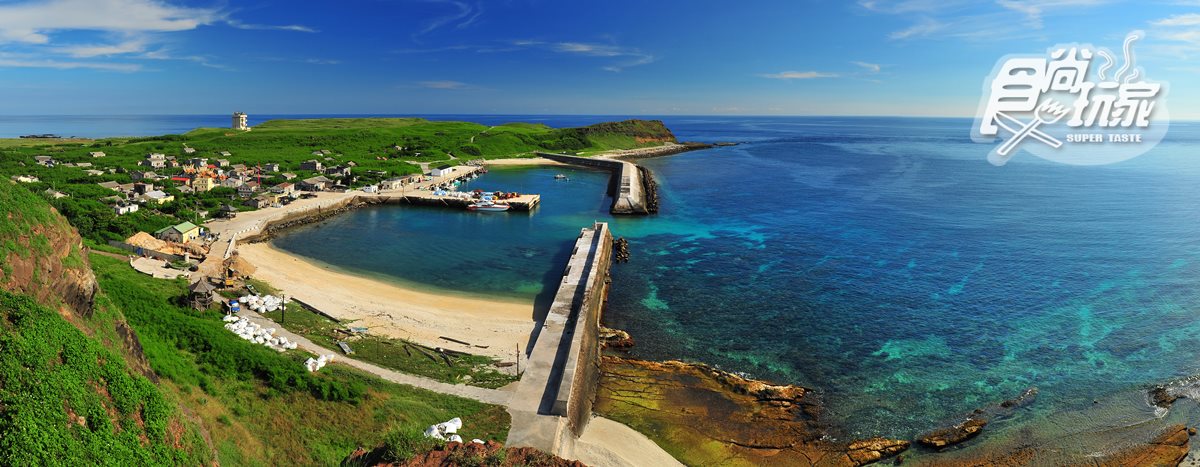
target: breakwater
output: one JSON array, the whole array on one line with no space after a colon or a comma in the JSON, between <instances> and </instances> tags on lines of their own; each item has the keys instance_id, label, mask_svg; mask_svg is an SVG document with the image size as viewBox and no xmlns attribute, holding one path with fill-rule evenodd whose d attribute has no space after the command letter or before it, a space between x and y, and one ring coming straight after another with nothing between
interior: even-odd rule
<instances>
[{"instance_id":1,"label":"breakwater","mask_svg":"<svg viewBox=\"0 0 1200 467\"><path fill-rule=\"evenodd\" d=\"M595 157L591 158L548 153L535 153L541 157L568 164L605 169L613 173L610 180L609 193L613 198L613 203L610 209L611 214L626 215L643 215L657 212L658 205L656 184L651 173L631 162ZM647 190L647 183L654 188ZM653 193L653 200L647 195Z\"/></svg>"},{"instance_id":2,"label":"breakwater","mask_svg":"<svg viewBox=\"0 0 1200 467\"><path fill-rule=\"evenodd\" d=\"M526 368L513 396L509 411L514 420L506 443L515 446L529 446L552 452L560 452L582 433L591 417L599 378L599 319L608 294L613 240L607 224L599 222L590 227L582 229L566 267L553 302L537 333L536 341L529 353Z\"/></svg>"}]
</instances>

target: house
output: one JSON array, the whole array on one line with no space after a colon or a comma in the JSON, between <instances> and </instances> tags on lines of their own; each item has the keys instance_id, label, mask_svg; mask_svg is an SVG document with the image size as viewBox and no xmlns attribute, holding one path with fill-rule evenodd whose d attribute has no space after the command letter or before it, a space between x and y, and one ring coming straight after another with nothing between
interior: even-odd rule
<instances>
[{"instance_id":1,"label":"house","mask_svg":"<svg viewBox=\"0 0 1200 467\"><path fill-rule=\"evenodd\" d=\"M302 170L307 170L311 171L322 172L324 169L322 162L315 160L309 160L301 163L300 168Z\"/></svg>"},{"instance_id":2,"label":"house","mask_svg":"<svg viewBox=\"0 0 1200 467\"><path fill-rule=\"evenodd\" d=\"M431 176L436 177L449 176L454 170L454 168L448 164L443 164L431 169L430 174Z\"/></svg>"},{"instance_id":3,"label":"house","mask_svg":"<svg viewBox=\"0 0 1200 467\"><path fill-rule=\"evenodd\" d=\"M104 152L97 151L95 152L89 152L89 155L94 158L102 158L107 156Z\"/></svg>"},{"instance_id":4,"label":"house","mask_svg":"<svg viewBox=\"0 0 1200 467\"><path fill-rule=\"evenodd\" d=\"M376 185L370 185L366 186L364 186L361 190L366 193L375 193L379 191L379 187Z\"/></svg>"},{"instance_id":5,"label":"house","mask_svg":"<svg viewBox=\"0 0 1200 467\"><path fill-rule=\"evenodd\" d=\"M147 180L153 180L158 176L152 171L134 171L130 173L130 175L132 180L136 182L136 181Z\"/></svg>"},{"instance_id":6,"label":"house","mask_svg":"<svg viewBox=\"0 0 1200 467\"><path fill-rule=\"evenodd\" d=\"M280 195L272 193L265 193L254 197L246 202L246 204L257 209L269 207L279 202Z\"/></svg>"},{"instance_id":7,"label":"house","mask_svg":"<svg viewBox=\"0 0 1200 467\"><path fill-rule=\"evenodd\" d=\"M154 168L166 168L166 155L159 153L151 153L146 156L144 160L140 162L140 165L149 167Z\"/></svg>"},{"instance_id":8,"label":"house","mask_svg":"<svg viewBox=\"0 0 1200 467\"><path fill-rule=\"evenodd\" d=\"M214 178L210 177L197 177L192 180L192 187L198 192L207 192L218 186L218 184Z\"/></svg>"},{"instance_id":9,"label":"house","mask_svg":"<svg viewBox=\"0 0 1200 467\"><path fill-rule=\"evenodd\" d=\"M114 213L118 216L138 211L140 207L136 204L118 204L113 206Z\"/></svg>"},{"instance_id":10,"label":"house","mask_svg":"<svg viewBox=\"0 0 1200 467\"><path fill-rule=\"evenodd\" d=\"M217 159L216 162L217 167L226 167L230 165L230 161L227 159Z\"/></svg>"},{"instance_id":11,"label":"house","mask_svg":"<svg viewBox=\"0 0 1200 467\"><path fill-rule=\"evenodd\" d=\"M38 177L30 175L16 175L11 177L12 180L21 183L35 183L40 181Z\"/></svg>"},{"instance_id":12,"label":"house","mask_svg":"<svg viewBox=\"0 0 1200 467\"><path fill-rule=\"evenodd\" d=\"M184 147L183 149L183 153L189 155L195 154L196 150L193 148L188 147Z\"/></svg>"},{"instance_id":13,"label":"house","mask_svg":"<svg viewBox=\"0 0 1200 467\"><path fill-rule=\"evenodd\" d=\"M289 182L285 182L274 186L269 190L274 193L286 196L291 196L295 191L295 185Z\"/></svg>"},{"instance_id":14,"label":"house","mask_svg":"<svg viewBox=\"0 0 1200 467\"><path fill-rule=\"evenodd\" d=\"M62 166L67 167L84 168L88 168L92 167L92 164L88 162L81 162L77 163L66 163L62 164Z\"/></svg>"},{"instance_id":15,"label":"house","mask_svg":"<svg viewBox=\"0 0 1200 467\"><path fill-rule=\"evenodd\" d=\"M244 164L235 164L230 167L233 172L236 173L242 174L243 173L247 173L247 166Z\"/></svg>"},{"instance_id":16,"label":"house","mask_svg":"<svg viewBox=\"0 0 1200 467\"><path fill-rule=\"evenodd\" d=\"M67 197L69 196L68 194L55 190L51 188L44 191L44 194L53 198L56 199Z\"/></svg>"},{"instance_id":17,"label":"house","mask_svg":"<svg viewBox=\"0 0 1200 467\"><path fill-rule=\"evenodd\" d=\"M35 156L34 159L37 164L47 167L53 167L57 162L50 156Z\"/></svg>"},{"instance_id":18,"label":"house","mask_svg":"<svg viewBox=\"0 0 1200 467\"><path fill-rule=\"evenodd\" d=\"M110 189L116 191L121 191L121 186L118 182L114 181L108 181L106 182L102 182L98 183L99 186Z\"/></svg>"},{"instance_id":19,"label":"house","mask_svg":"<svg viewBox=\"0 0 1200 467\"><path fill-rule=\"evenodd\" d=\"M270 172L279 172L280 170L280 164L276 163L269 163L262 166L263 170Z\"/></svg>"},{"instance_id":20,"label":"house","mask_svg":"<svg viewBox=\"0 0 1200 467\"><path fill-rule=\"evenodd\" d=\"M343 166L336 166L325 169L324 173L329 176L336 177L342 177L349 176L351 172L351 168Z\"/></svg>"},{"instance_id":21,"label":"house","mask_svg":"<svg viewBox=\"0 0 1200 467\"><path fill-rule=\"evenodd\" d=\"M223 187L232 188L237 188L244 184L244 181L240 178L232 177L228 177L219 184Z\"/></svg>"},{"instance_id":22,"label":"house","mask_svg":"<svg viewBox=\"0 0 1200 467\"><path fill-rule=\"evenodd\" d=\"M185 222L175 225L166 227L155 232L154 236L162 240L172 241L180 243L186 243L200 237L204 231L201 228L190 222Z\"/></svg>"},{"instance_id":23,"label":"house","mask_svg":"<svg viewBox=\"0 0 1200 467\"><path fill-rule=\"evenodd\" d=\"M202 168L208 165L208 158L194 158L187 159L187 165L198 168Z\"/></svg>"},{"instance_id":24,"label":"house","mask_svg":"<svg viewBox=\"0 0 1200 467\"><path fill-rule=\"evenodd\" d=\"M288 172L290 173L283 173L281 176L286 180L291 180L296 179L297 175L293 173Z\"/></svg>"},{"instance_id":25,"label":"house","mask_svg":"<svg viewBox=\"0 0 1200 467\"><path fill-rule=\"evenodd\" d=\"M96 176L103 175L107 172L100 170L89 169L84 171L87 175L92 176Z\"/></svg>"},{"instance_id":26,"label":"house","mask_svg":"<svg viewBox=\"0 0 1200 467\"><path fill-rule=\"evenodd\" d=\"M134 193L143 195L155 190L155 186L150 183L141 182L137 182L133 184L133 191Z\"/></svg>"},{"instance_id":27,"label":"house","mask_svg":"<svg viewBox=\"0 0 1200 467\"><path fill-rule=\"evenodd\" d=\"M379 188L386 191L389 190L398 190L402 189L405 185L405 180L402 178L392 178L383 181L379 183Z\"/></svg>"},{"instance_id":28,"label":"house","mask_svg":"<svg viewBox=\"0 0 1200 467\"><path fill-rule=\"evenodd\" d=\"M166 193L160 190L156 190L145 193L142 198L147 202L151 202L160 205L174 200L174 196Z\"/></svg>"},{"instance_id":29,"label":"house","mask_svg":"<svg viewBox=\"0 0 1200 467\"><path fill-rule=\"evenodd\" d=\"M178 183L179 184L188 184L191 180L190 178L182 176L173 176L169 178L174 182Z\"/></svg>"},{"instance_id":30,"label":"house","mask_svg":"<svg viewBox=\"0 0 1200 467\"><path fill-rule=\"evenodd\" d=\"M252 196L257 192L259 188L259 184L255 182L249 182L237 187L238 195L243 198L248 198Z\"/></svg>"},{"instance_id":31,"label":"house","mask_svg":"<svg viewBox=\"0 0 1200 467\"><path fill-rule=\"evenodd\" d=\"M224 157L229 157L233 155L228 151L220 151L219 154L220 155Z\"/></svg>"},{"instance_id":32,"label":"house","mask_svg":"<svg viewBox=\"0 0 1200 467\"><path fill-rule=\"evenodd\" d=\"M303 191L322 191L327 189L332 185L331 180L323 176L318 176L306 179L297 184L298 188Z\"/></svg>"}]
</instances>

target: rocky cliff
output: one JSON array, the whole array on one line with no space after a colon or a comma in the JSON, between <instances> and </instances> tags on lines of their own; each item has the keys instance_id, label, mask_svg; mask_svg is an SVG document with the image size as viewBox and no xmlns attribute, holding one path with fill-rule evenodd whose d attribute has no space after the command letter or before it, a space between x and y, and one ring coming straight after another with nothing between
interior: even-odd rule
<instances>
[{"instance_id":1,"label":"rocky cliff","mask_svg":"<svg viewBox=\"0 0 1200 467\"><path fill-rule=\"evenodd\" d=\"M42 199L21 187L6 181L0 183L0 204L6 207L5 219L0 224L0 288L10 291L35 297L39 303L84 317L91 316L97 284L83 249L82 239L69 223Z\"/></svg>"}]
</instances>

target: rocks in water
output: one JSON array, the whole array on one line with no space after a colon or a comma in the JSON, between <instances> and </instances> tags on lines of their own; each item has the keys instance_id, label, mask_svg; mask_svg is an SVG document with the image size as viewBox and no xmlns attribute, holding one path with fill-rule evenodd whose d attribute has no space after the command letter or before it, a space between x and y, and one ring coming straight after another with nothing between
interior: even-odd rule
<instances>
[{"instance_id":1,"label":"rocks in water","mask_svg":"<svg viewBox=\"0 0 1200 467\"><path fill-rule=\"evenodd\" d=\"M600 341L603 348L622 349L627 349L634 346L635 342L630 334L622 330L613 329L601 326L599 330Z\"/></svg>"},{"instance_id":2,"label":"rocks in water","mask_svg":"<svg viewBox=\"0 0 1200 467\"><path fill-rule=\"evenodd\" d=\"M1030 387L1017 397L1013 399L1005 400L998 405L1002 408L1009 409L1017 408L1028 404L1035 400L1039 390L1035 387Z\"/></svg>"},{"instance_id":3,"label":"rocks in water","mask_svg":"<svg viewBox=\"0 0 1200 467\"><path fill-rule=\"evenodd\" d=\"M674 361L652 362L605 356L601 363L602 374L594 408L597 413L625 424L646 434L686 465L809 465L854 466L881 461L908 449L910 441L880 438L839 441L833 439L821 419L821 405L816 394L804 387L772 384L747 378L708 366Z\"/></svg>"},{"instance_id":4,"label":"rocks in water","mask_svg":"<svg viewBox=\"0 0 1200 467\"><path fill-rule=\"evenodd\" d=\"M1168 408L1177 400L1182 396L1174 394L1165 386L1160 385L1150 390L1148 394L1152 403L1156 406L1162 408Z\"/></svg>"},{"instance_id":5,"label":"rocks in water","mask_svg":"<svg viewBox=\"0 0 1200 467\"><path fill-rule=\"evenodd\" d=\"M1149 442L1124 449L1096 464L1099 465L1134 465L1175 466L1180 464L1188 454L1190 447L1190 432L1184 424L1179 424L1170 426Z\"/></svg>"},{"instance_id":6,"label":"rocks in water","mask_svg":"<svg viewBox=\"0 0 1200 467\"><path fill-rule=\"evenodd\" d=\"M910 443L907 441L882 438L872 438L851 442L847 447L847 456L856 463L860 465L878 461L897 454L909 448ZM898 457L897 462L901 462Z\"/></svg>"},{"instance_id":7,"label":"rocks in water","mask_svg":"<svg viewBox=\"0 0 1200 467\"><path fill-rule=\"evenodd\" d=\"M951 427L938 429L921 436L917 440L918 443L928 447L939 449L958 444L968 440L976 436L981 432L988 422L985 418L970 418L962 422Z\"/></svg>"},{"instance_id":8,"label":"rocks in water","mask_svg":"<svg viewBox=\"0 0 1200 467\"><path fill-rule=\"evenodd\" d=\"M624 262L626 263L630 260L629 241L623 237L613 240L613 253L615 262L620 263Z\"/></svg>"}]
</instances>

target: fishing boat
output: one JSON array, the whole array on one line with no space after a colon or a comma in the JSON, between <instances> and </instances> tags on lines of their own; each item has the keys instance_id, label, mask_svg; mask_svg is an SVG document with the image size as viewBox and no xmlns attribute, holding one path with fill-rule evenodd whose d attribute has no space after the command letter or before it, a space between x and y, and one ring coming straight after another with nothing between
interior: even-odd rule
<instances>
[{"instance_id":1,"label":"fishing boat","mask_svg":"<svg viewBox=\"0 0 1200 467\"><path fill-rule=\"evenodd\" d=\"M480 200L467 206L467 209L472 211L487 212L503 212L509 210L510 206L504 203L496 203L489 200Z\"/></svg>"},{"instance_id":2,"label":"fishing boat","mask_svg":"<svg viewBox=\"0 0 1200 467\"><path fill-rule=\"evenodd\" d=\"M555 175L555 179L558 180L569 180L568 176L560 173Z\"/></svg>"}]
</instances>

